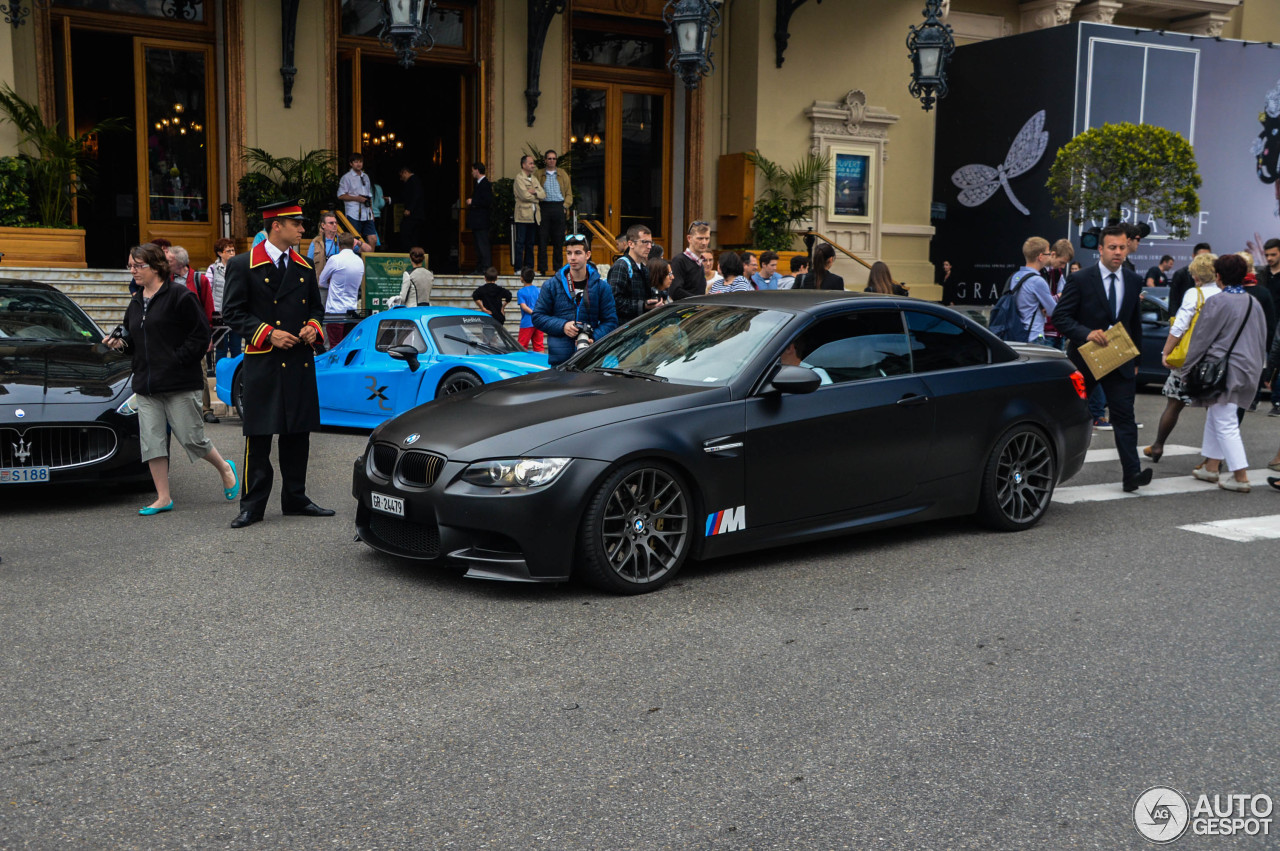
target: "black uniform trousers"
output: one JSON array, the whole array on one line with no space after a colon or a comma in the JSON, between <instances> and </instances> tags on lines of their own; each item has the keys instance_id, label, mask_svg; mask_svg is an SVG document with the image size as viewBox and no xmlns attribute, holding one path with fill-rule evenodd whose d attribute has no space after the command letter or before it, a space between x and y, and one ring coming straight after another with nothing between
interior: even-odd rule
<instances>
[{"instance_id":1,"label":"black uniform trousers","mask_svg":"<svg viewBox=\"0 0 1280 851\"><path fill-rule=\"evenodd\" d=\"M274 474L270 458L273 437L278 437L278 459L282 480L281 507L284 512L300 511L311 502L306 494L306 478L309 456L309 431L277 435L246 435L242 474L241 510L259 518L263 516L273 486Z\"/></svg>"},{"instance_id":2,"label":"black uniform trousers","mask_svg":"<svg viewBox=\"0 0 1280 851\"><path fill-rule=\"evenodd\" d=\"M540 222L537 256L537 266L540 274L555 274L563 265L563 244L566 231L566 216L563 201L548 202L543 200L540 204L541 224ZM548 244L550 244L553 257L553 264L550 268L546 265Z\"/></svg>"},{"instance_id":3,"label":"black uniform trousers","mask_svg":"<svg viewBox=\"0 0 1280 851\"><path fill-rule=\"evenodd\" d=\"M1124 364L1098 380L1094 378L1090 370L1077 353L1073 345L1068 344L1068 355L1085 378L1086 396L1092 393L1095 386L1100 385L1105 393L1114 442L1119 454L1124 479L1131 479L1142 471L1137 448L1138 433L1134 409L1136 390L1135 360Z\"/></svg>"}]
</instances>

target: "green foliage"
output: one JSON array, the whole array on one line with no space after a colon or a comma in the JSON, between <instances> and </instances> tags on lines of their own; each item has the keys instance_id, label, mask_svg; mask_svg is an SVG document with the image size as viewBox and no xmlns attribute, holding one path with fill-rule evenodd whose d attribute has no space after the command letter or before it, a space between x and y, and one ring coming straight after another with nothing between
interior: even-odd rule
<instances>
[{"instance_id":1,"label":"green foliage","mask_svg":"<svg viewBox=\"0 0 1280 851\"><path fill-rule=\"evenodd\" d=\"M1200 205L1197 190L1202 184L1192 147L1180 134L1153 125L1105 124L1082 133L1060 148L1051 169L1048 184L1057 214L1070 216L1074 223L1081 224L1091 220L1120 219L1121 208L1135 204L1145 213L1149 213L1165 223L1171 236L1183 239L1189 232L1191 219L1199 213Z\"/></svg>"},{"instance_id":2,"label":"green foliage","mask_svg":"<svg viewBox=\"0 0 1280 851\"><path fill-rule=\"evenodd\" d=\"M493 240L499 244L509 241L510 237L510 223L514 214L514 180L510 178L501 178L492 182L493 202L491 209L491 225L490 230Z\"/></svg>"},{"instance_id":3,"label":"green foliage","mask_svg":"<svg viewBox=\"0 0 1280 851\"><path fill-rule=\"evenodd\" d=\"M19 96L8 83L0 84L0 119L14 125L19 133L19 149L26 148L20 155L26 162L29 177L30 207L41 227L70 227L72 204L77 194L88 197L85 181L96 172L96 164L86 152L86 143L90 137L101 133L129 129L125 119L108 119L73 137L64 132L57 125L45 123L37 106Z\"/></svg>"},{"instance_id":4,"label":"green foliage","mask_svg":"<svg viewBox=\"0 0 1280 851\"><path fill-rule=\"evenodd\" d=\"M29 220L29 174L25 157L0 157L0 226L7 227L30 226L35 224Z\"/></svg>"},{"instance_id":5,"label":"green foliage","mask_svg":"<svg viewBox=\"0 0 1280 851\"><path fill-rule=\"evenodd\" d=\"M245 209L248 234L256 234L262 227L262 219L256 208L275 201L301 198L304 214L313 227L318 221L320 211L334 209L339 178L337 173L338 157L334 152L324 149L300 152L299 157L277 157L260 148L244 148L242 159L252 170L241 177L237 184L237 199Z\"/></svg>"},{"instance_id":6,"label":"green foliage","mask_svg":"<svg viewBox=\"0 0 1280 851\"><path fill-rule=\"evenodd\" d=\"M831 161L828 155L808 154L789 170L768 159L757 151L747 153L747 160L758 168L765 181L765 186L753 209L752 229L754 246L765 250L786 251L791 249L794 237L793 230L795 225L810 218L818 207L820 192L831 176Z\"/></svg>"}]
</instances>

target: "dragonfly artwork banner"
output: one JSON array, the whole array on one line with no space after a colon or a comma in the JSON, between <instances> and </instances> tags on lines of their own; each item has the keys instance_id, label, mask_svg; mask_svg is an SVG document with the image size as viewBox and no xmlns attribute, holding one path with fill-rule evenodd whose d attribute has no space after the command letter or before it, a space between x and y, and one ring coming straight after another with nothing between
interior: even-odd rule
<instances>
[{"instance_id":1,"label":"dragonfly artwork banner","mask_svg":"<svg viewBox=\"0 0 1280 851\"><path fill-rule=\"evenodd\" d=\"M1046 150L1049 134L1044 128L1046 111L1041 109L1026 122L1014 140L1002 164L996 167L979 164L969 164L958 169L951 175L951 180L960 190L958 197L959 202L966 207L978 207L990 198L999 188L1003 188L1013 206L1024 215L1031 216L1030 211L1015 195L1009 181L1027 172L1037 164Z\"/></svg>"}]
</instances>

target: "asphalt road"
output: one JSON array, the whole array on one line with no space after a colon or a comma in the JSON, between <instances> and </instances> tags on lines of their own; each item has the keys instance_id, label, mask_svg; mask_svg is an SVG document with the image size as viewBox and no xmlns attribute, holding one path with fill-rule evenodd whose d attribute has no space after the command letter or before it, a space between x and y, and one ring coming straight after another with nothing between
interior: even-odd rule
<instances>
[{"instance_id":1,"label":"asphalt road","mask_svg":"<svg viewBox=\"0 0 1280 851\"><path fill-rule=\"evenodd\" d=\"M1244 496L1203 486L1190 493L1055 505L1037 528L1022 534L991 534L961 520L692 565L666 590L637 598L610 597L574 584L547 587L475 582L384 557L353 541L350 465L365 438L352 432L314 436L310 494L340 514L331 520L278 516L241 532L226 527L235 514L208 466L176 464L173 514L138 518L146 491L0 491L0 848L557 849L901 849L1149 848L1133 825L1132 806L1145 788L1168 784L1188 794L1280 793L1280 650L1274 621L1280 600L1273 541L1240 543L1176 528L1190 522L1280 514L1280 494L1263 486ZM1244 424L1251 465L1263 467L1280 441L1280 420L1254 414ZM1280 840L1183 836L1174 848L1276 847ZM1091 462L1069 487L1119 481L1117 463ZM1188 410L1171 443L1198 446L1204 414ZM222 450L239 453L239 429L230 421L209 430ZM1157 480L1185 478L1195 458L1165 457ZM1144 393L1138 407L1149 439L1164 400Z\"/></svg>"}]
</instances>

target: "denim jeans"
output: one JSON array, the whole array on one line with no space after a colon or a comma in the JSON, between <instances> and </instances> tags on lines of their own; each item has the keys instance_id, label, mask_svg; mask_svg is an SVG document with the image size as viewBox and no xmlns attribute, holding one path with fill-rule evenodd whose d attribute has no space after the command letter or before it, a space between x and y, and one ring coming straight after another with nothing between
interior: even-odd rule
<instances>
[{"instance_id":1,"label":"denim jeans","mask_svg":"<svg viewBox=\"0 0 1280 851\"><path fill-rule=\"evenodd\" d=\"M1095 386L1087 401L1090 413L1095 420L1105 418L1107 401L1105 394L1100 384Z\"/></svg>"}]
</instances>

